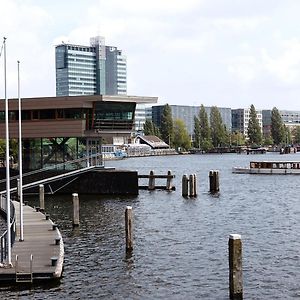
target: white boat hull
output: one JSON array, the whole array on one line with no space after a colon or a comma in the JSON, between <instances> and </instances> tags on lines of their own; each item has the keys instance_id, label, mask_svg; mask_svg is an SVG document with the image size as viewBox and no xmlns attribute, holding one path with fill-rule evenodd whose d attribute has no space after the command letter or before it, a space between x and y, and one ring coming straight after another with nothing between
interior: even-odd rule
<instances>
[{"instance_id":1,"label":"white boat hull","mask_svg":"<svg viewBox=\"0 0 300 300\"><path fill-rule=\"evenodd\" d=\"M232 173L241 174L260 174L279 175L300 175L300 169L281 169L253 168L239 167L235 167L232 169Z\"/></svg>"}]
</instances>

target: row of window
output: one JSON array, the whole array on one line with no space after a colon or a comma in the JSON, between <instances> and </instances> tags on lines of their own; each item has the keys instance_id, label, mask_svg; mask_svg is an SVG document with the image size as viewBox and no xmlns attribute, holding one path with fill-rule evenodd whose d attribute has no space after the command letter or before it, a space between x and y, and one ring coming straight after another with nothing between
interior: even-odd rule
<instances>
[{"instance_id":1,"label":"row of window","mask_svg":"<svg viewBox=\"0 0 300 300\"><path fill-rule=\"evenodd\" d=\"M21 116L22 120L29 120L50 119L79 119L83 118L83 120L86 116L86 111L80 108L74 108L72 109L58 109L36 110L24 110L21 112ZM19 118L19 112L17 111L9 111L9 120L18 120ZM4 121L5 119L5 113L4 111L0 111L0 121Z\"/></svg>"}]
</instances>

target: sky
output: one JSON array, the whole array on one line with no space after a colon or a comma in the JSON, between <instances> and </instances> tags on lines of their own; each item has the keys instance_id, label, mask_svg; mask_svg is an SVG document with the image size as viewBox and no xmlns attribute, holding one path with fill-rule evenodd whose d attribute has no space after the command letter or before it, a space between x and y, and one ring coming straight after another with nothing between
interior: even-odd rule
<instances>
[{"instance_id":1,"label":"sky","mask_svg":"<svg viewBox=\"0 0 300 300\"><path fill-rule=\"evenodd\" d=\"M7 70L7 91L9 98L17 97L17 61L20 61L21 97L55 96L55 46L63 42L76 44L89 45L90 37L100 35L105 37L106 45L115 46L122 50L127 57L127 95L158 97L158 104L183 105L197 105L237 108L246 108L253 104L256 109L273 109L300 110L299 100L300 96L300 1L294 0L126 0L0 0L0 44L6 36ZM0 98L4 98L4 56L2 51L0 62Z\"/></svg>"}]
</instances>

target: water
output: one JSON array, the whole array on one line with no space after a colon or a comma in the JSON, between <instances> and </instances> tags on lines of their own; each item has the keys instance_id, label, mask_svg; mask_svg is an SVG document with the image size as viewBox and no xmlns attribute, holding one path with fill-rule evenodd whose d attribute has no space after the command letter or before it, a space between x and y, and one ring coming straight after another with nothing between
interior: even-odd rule
<instances>
[{"instance_id":1,"label":"water","mask_svg":"<svg viewBox=\"0 0 300 300\"><path fill-rule=\"evenodd\" d=\"M232 233L242 234L243 251L244 299L300 299L300 212L299 189L300 176L284 176L237 174L231 174L231 166L248 166L250 159L259 160L300 160L300 154L280 156L276 154L258 155L197 155L138 158L107 162L106 165L124 169L139 170L139 174L148 174L150 170L163 174L170 170L177 176L174 181L177 191L169 193L165 191L141 191L138 197L80 196L80 211L81 227L73 231L71 218L72 206L71 196L52 196L46 198L46 208L55 222L59 222L65 245L65 272L60 285L35 287L30 290L17 291L9 289L0 291L1 299L177 299L228 299L228 235ZM134 249L132 257L126 257L124 237L124 213L126 205L132 205L134 214ZM181 178L183 174L197 174L198 195L197 199L185 199L181 197ZM208 174L211 169L220 169L220 193L218 197L210 195L208 191ZM31 205L37 204L36 200L30 200Z\"/></svg>"}]
</instances>

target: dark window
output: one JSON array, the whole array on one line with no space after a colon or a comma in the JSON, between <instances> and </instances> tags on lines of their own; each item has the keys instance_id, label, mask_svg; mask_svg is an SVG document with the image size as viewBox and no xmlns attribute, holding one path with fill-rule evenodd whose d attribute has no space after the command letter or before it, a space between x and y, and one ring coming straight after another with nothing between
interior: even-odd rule
<instances>
[{"instance_id":1,"label":"dark window","mask_svg":"<svg viewBox=\"0 0 300 300\"><path fill-rule=\"evenodd\" d=\"M33 110L32 113L32 119L34 120L39 119L39 110Z\"/></svg>"},{"instance_id":2,"label":"dark window","mask_svg":"<svg viewBox=\"0 0 300 300\"><path fill-rule=\"evenodd\" d=\"M55 110L53 109L49 109L45 110L40 110L40 119L55 119Z\"/></svg>"}]
</instances>

